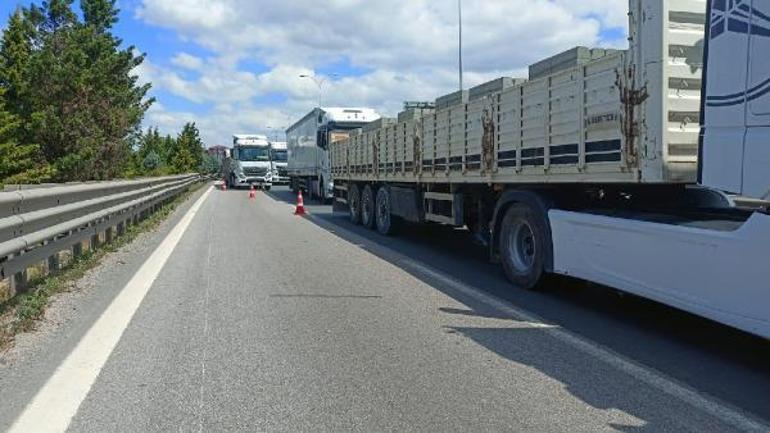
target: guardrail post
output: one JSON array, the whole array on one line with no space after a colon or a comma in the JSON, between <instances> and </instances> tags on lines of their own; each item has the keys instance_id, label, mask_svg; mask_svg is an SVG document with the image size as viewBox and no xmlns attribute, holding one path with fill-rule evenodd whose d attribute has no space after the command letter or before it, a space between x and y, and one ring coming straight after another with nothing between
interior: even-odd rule
<instances>
[{"instance_id":1,"label":"guardrail post","mask_svg":"<svg viewBox=\"0 0 770 433\"><path fill-rule=\"evenodd\" d=\"M27 271L23 270L15 274L10 278L11 288L12 293L17 294L24 292L26 290L28 281L27 278Z\"/></svg>"},{"instance_id":2,"label":"guardrail post","mask_svg":"<svg viewBox=\"0 0 770 433\"><path fill-rule=\"evenodd\" d=\"M116 227L117 235L119 237L123 236L125 233L126 225L126 221L122 221L118 223Z\"/></svg>"},{"instance_id":3,"label":"guardrail post","mask_svg":"<svg viewBox=\"0 0 770 433\"><path fill-rule=\"evenodd\" d=\"M113 231L113 227L107 227L105 230L105 242L109 244L110 243L112 243L114 236Z\"/></svg>"},{"instance_id":4,"label":"guardrail post","mask_svg":"<svg viewBox=\"0 0 770 433\"><path fill-rule=\"evenodd\" d=\"M72 251L73 261L75 260L83 254L83 246L82 242L78 242L72 246Z\"/></svg>"},{"instance_id":5,"label":"guardrail post","mask_svg":"<svg viewBox=\"0 0 770 433\"><path fill-rule=\"evenodd\" d=\"M50 273L58 271L60 267L59 253L57 252L56 252L48 258L47 263L48 272Z\"/></svg>"}]
</instances>

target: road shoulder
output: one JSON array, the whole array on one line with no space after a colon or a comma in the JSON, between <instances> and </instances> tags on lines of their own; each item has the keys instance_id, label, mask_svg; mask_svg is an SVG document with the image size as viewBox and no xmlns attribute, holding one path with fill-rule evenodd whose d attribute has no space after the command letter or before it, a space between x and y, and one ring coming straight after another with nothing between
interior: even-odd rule
<instances>
[{"instance_id":1,"label":"road shoulder","mask_svg":"<svg viewBox=\"0 0 770 433\"><path fill-rule=\"evenodd\" d=\"M34 331L19 335L11 348L0 355L0 389L14 389L14 397L0 406L0 430L5 431L28 402L78 343L92 325L142 265L146 259L160 244L209 186L205 186L197 190L175 209L173 213L154 230L140 234L135 240L103 258L100 264L90 270L67 291L52 297L44 316Z\"/></svg>"}]
</instances>

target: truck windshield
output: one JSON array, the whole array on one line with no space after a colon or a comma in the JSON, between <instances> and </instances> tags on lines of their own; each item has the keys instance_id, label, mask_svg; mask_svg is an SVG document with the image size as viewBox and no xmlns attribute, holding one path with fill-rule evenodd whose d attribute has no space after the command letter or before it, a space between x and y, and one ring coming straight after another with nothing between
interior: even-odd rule
<instances>
[{"instance_id":1,"label":"truck windshield","mask_svg":"<svg viewBox=\"0 0 770 433\"><path fill-rule=\"evenodd\" d=\"M266 147L241 147L238 152L238 160L243 161L270 161L269 149Z\"/></svg>"},{"instance_id":2,"label":"truck windshield","mask_svg":"<svg viewBox=\"0 0 770 433\"><path fill-rule=\"evenodd\" d=\"M288 154L287 150L274 150L273 153L273 161L278 162L287 162L288 160Z\"/></svg>"}]
</instances>

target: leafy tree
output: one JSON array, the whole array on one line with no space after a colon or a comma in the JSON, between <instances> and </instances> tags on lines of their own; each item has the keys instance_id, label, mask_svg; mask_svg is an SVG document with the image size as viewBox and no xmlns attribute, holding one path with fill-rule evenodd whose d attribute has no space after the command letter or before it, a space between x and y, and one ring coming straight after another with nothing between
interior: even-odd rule
<instances>
[{"instance_id":1,"label":"leafy tree","mask_svg":"<svg viewBox=\"0 0 770 433\"><path fill-rule=\"evenodd\" d=\"M199 170L200 173L207 174L215 174L219 172L221 167L219 161L213 156L204 151L202 155L203 161Z\"/></svg>"},{"instance_id":2,"label":"leafy tree","mask_svg":"<svg viewBox=\"0 0 770 433\"><path fill-rule=\"evenodd\" d=\"M161 164L166 160L161 156L164 140L160 135L157 128L149 128L144 134L139 137L139 142L137 150L137 155L141 161L150 153L155 153L161 160Z\"/></svg>"},{"instance_id":3,"label":"leafy tree","mask_svg":"<svg viewBox=\"0 0 770 433\"><path fill-rule=\"evenodd\" d=\"M170 167L174 165L171 160L173 151L176 147L176 138L169 134L164 137L163 140L161 156L167 166Z\"/></svg>"},{"instance_id":4,"label":"leafy tree","mask_svg":"<svg viewBox=\"0 0 770 433\"><path fill-rule=\"evenodd\" d=\"M3 184L16 183L38 183L49 180L55 174L50 166L39 161L40 150L39 146L31 144L19 144L16 139L20 125L18 117L6 110L4 98L4 91L0 89L0 180Z\"/></svg>"},{"instance_id":5,"label":"leafy tree","mask_svg":"<svg viewBox=\"0 0 770 433\"><path fill-rule=\"evenodd\" d=\"M173 169L171 162L169 161L171 153L173 152L176 141L172 136L160 136L158 128L149 128L147 131L139 136L135 151L140 173L147 175L158 175L171 173Z\"/></svg>"},{"instance_id":6,"label":"leafy tree","mask_svg":"<svg viewBox=\"0 0 770 433\"><path fill-rule=\"evenodd\" d=\"M177 138L170 159L171 165L176 173L184 173L197 172L202 164L203 156L202 154L203 146L199 131L195 123L187 123Z\"/></svg>"},{"instance_id":7,"label":"leafy tree","mask_svg":"<svg viewBox=\"0 0 770 433\"><path fill-rule=\"evenodd\" d=\"M162 163L161 159L158 154L154 151L150 151L143 159L143 164L142 162L143 167L146 172L152 173L156 171L160 168Z\"/></svg>"},{"instance_id":8,"label":"leafy tree","mask_svg":"<svg viewBox=\"0 0 770 433\"><path fill-rule=\"evenodd\" d=\"M26 182L84 180L216 170L218 164L204 152L199 130L194 123L187 123L177 137L161 136L157 128L142 132L140 126L145 113L154 100L147 97L150 85L140 85L132 72L145 58L132 47L121 48L123 42L111 33L118 20L117 0L80 0L82 19L71 9L75 0L47 0L40 4L18 9L11 15L0 40L0 181Z\"/></svg>"},{"instance_id":9,"label":"leafy tree","mask_svg":"<svg viewBox=\"0 0 770 433\"><path fill-rule=\"evenodd\" d=\"M121 176L131 163L130 135L138 129L144 115L152 100L145 100L149 85L139 86L131 71L143 62L144 56L135 54L133 47L120 50L121 41L111 34L110 30L118 16L113 2L106 0L85 0L81 2L86 20L80 23L71 8L72 0L52 0L44 3L39 14L43 17L33 44L37 49L29 62L28 79L35 86L29 86L28 98L31 108L29 118L29 131L33 141L41 144L45 157L56 166L60 180L106 179Z\"/></svg>"}]
</instances>

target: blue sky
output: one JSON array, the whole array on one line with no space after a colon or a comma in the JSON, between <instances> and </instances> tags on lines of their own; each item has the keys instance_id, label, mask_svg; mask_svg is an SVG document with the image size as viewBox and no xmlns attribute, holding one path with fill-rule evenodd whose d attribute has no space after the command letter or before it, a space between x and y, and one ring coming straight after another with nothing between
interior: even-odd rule
<instances>
[{"instance_id":1,"label":"blue sky","mask_svg":"<svg viewBox=\"0 0 770 433\"><path fill-rule=\"evenodd\" d=\"M135 72L145 81L154 83L152 93L158 101L145 118L146 126L159 126L164 132L175 133L186 121L196 121L207 144L228 143L230 134L242 132L273 132L291 124L318 103L319 87L299 75L313 75L326 80L321 90L326 105L370 106L387 115L395 115L404 100L430 100L456 87L456 11L450 4L428 0L330 0L325 8L319 9L315 0L128 0L119 0L120 20L114 31L126 43L148 54L147 62ZM527 64L576 45L624 46L626 0L466 0L466 82L472 85L503 75L525 76ZM0 25L4 27L9 14L19 5L29 5L29 0L3 0L0 4ZM529 14L516 14L521 7L528 7Z\"/></svg>"}]
</instances>

